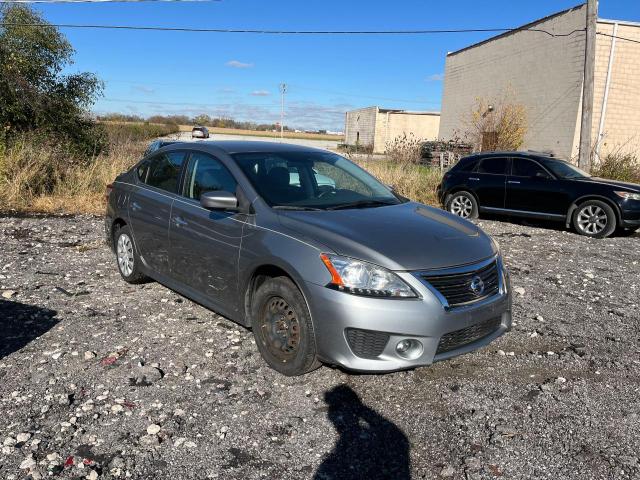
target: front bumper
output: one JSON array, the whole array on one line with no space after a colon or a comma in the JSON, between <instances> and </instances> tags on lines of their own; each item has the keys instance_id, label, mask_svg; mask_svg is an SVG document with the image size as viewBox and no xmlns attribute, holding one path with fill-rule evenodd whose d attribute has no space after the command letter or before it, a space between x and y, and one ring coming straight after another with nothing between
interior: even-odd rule
<instances>
[{"instance_id":1,"label":"front bumper","mask_svg":"<svg viewBox=\"0 0 640 480\"><path fill-rule=\"evenodd\" d=\"M511 328L512 319L511 295L508 275L504 269L498 294L473 304L448 309L434 291L409 272L396 273L420 295L415 299L386 299L356 296L307 282L308 300L316 332L316 344L319 358L326 363L342 366L350 370L366 372L385 372L413 368L426 365L472 351L488 344ZM379 334L385 342L381 352L373 358L356 355L346 337L351 328ZM442 337L453 332L475 331L479 325L492 324L492 329L480 337L453 349L438 353ZM404 358L396 352L396 346L399 342L410 339L419 341L423 348L411 359Z\"/></svg>"},{"instance_id":2,"label":"front bumper","mask_svg":"<svg viewBox=\"0 0 640 480\"><path fill-rule=\"evenodd\" d=\"M634 228L640 226L640 201L634 200L625 200L620 204L621 210L621 214L622 226L628 228Z\"/></svg>"}]
</instances>

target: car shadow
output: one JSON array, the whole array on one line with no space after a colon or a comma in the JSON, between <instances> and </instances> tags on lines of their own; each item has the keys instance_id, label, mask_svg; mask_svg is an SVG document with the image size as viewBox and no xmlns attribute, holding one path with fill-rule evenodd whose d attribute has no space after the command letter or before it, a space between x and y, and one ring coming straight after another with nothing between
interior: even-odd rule
<instances>
[{"instance_id":1,"label":"car shadow","mask_svg":"<svg viewBox=\"0 0 640 480\"><path fill-rule=\"evenodd\" d=\"M325 393L325 401L328 406L328 417L339 434L339 438L333 450L324 460L314 475L314 480L343 479L381 480L386 479L402 480L410 479L409 441L400 428L374 410L363 404L357 394L348 386L340 385Z\"/></svg>"},{"instance_id":2,"label":"car shadow","mask_svg":"<svg viewBox=\"0 0 640 480\"><path fill-rule=\"evenodd\" d=\"M12 353L21 349L32 341L45 333L59 322L55 317L58 312L46 308L25 304L19 302L0 299L0 359Z\"/></svg>"},{"instance_id":3,"label":"car shadow","mask_svg":"<svg viewBox=\"0 0 640 480\"><path fill-rule=\"evenodd\" d=\"M568 231L577 235L577 233L572 229L567 228L564 222L540 219L536 219L513 216L497 215L482 213L479 219L506 223L510 223L516 225L520 225L537 228L541 228L558 231Z\"/></svg>"}]
</instances>

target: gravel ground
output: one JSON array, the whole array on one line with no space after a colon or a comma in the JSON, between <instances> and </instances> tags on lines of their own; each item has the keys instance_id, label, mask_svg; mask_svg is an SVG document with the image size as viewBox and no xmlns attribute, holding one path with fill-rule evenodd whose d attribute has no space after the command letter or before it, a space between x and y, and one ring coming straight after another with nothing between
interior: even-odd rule
<instances>
[{"instance_id":1,"label":"gravel ground","mask_svg":"<svg viewBox=\"0 0 640 480\"><path fill-rule=\"evenodd\" d=\"M4 216L0 226L0 479L44 478L259 479L493 478L582 479L640 478L640 340L638 236L594 241L560 230L484 220L480 224L499 241L511 271L514 290L514 330L479 352L416 370L383 375L356 375L325 367L301 378L285 378L266 367L258 354L250 332L155 283L132 287L120 280L111 252L102 242L102 219L87 216L19 218Z\"/></svg>"}]
</instances>

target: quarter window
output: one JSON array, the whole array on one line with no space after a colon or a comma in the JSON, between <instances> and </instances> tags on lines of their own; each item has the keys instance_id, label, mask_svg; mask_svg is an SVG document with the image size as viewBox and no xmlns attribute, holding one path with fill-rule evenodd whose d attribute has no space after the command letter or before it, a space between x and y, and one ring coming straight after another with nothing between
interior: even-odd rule
<instances>
[{"instance_id":1,"label":"quarter window","mask_svg":"<svg viewBox=\"0 0 640 480\"><path fill-rule=\"evenodd\" d=\"M539 165L533 161L527 159L517 158L512 159L512 175L515 176L526 177L530 177L549 178L548 173Z\"/></svg>"},{"instance_id":2,"label":"quarter window","mask_svg":"<svg viewBox=\"0 0 640 480\"><path fill-rule=\"evenodd\" d=\"M504 158L489 157L481 160L477 171L478 173L497 174L503 175L506 174L506 168L508 163L508 159Z\"/></svg>"},{"instance_id":3,"label":"quarter window","mask_svg":"<svg viewBox=\"0 0 640 480\"><path fill-rule=\"evenodd\" d=\"M182 164L184 160L184 152L167 152L159 155L151 159L148 164L147 171L142 173L147 177L142 179L148 185L170 192L175 193L177 190L178 181Z\"/></svg>"},{"instance_id":4,"label":"quarter window","mask_svg":"<svg viewBox=\"0 0 640 480\"><path fill-rule=\"evenodd\" d=\"M235 194L237 182L232 175L220 161L206 154L198 152L194 152L191 156L186 174L185 191L185 196L192 199L199 200L203 193L211 191L226 191Z\"/></svg>"}]
</instances>

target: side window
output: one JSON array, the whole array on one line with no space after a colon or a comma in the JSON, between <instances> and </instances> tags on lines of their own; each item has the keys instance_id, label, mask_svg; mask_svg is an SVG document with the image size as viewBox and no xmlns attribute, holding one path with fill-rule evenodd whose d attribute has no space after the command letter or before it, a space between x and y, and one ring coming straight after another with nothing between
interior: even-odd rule
<instances>
[{"instance_id":1,"label":"side window","mask_svg":"<svg viewBox=\"0 0 640 480\"><path fill-rule=\"evenodd\" d=\"M497 174L503 175L506 174L506 168L508 164L508 159L504 158L493 157L489 157L481 160L477 170L478 173Z\"/></svg>"},{"instance_id":2,"label":"side window","mask_svg":"<svg viewBox=\"0 0 640 480\"><path fill-rule=\"evenodd\" d=\"M206 154L198 152L194 152L191 156L186 175L185 189L184 196L192 199L199 200L202 194L206 192L223 190L235 194L237 182L232 175L220 161Z\"/></svg>"},{"instance_id":3,"label":"side window","mask_svg":"<svg viewBox=\"0 0 640 480\"><path fill-rule=\"evenodd\" d=\"M184 160L184 152L167 152L154 157L148 162L145 183L151 186L174 193L177 191L177 186L181 168Z\"/></svg>"},{"instance_id":4,"label":"side window","mask_svg":"<svg viewBox=\"0 0 640 480\"><path fill-rule=\"evenodd\" d=\"M529 177L546 178L550 178L547 172L539 165L533 161L521 158L514 158L512 161L512 176Z\"/></svg>"},{"instance_id":5,"label":"side window","mask_svg":"<svg viewBox=\"0 0 640 480\"><path fill-rule=\"evenodd\" d=\"M463 159L455 166L451 170L455 172L466 173L474 171L477 165L479 160L476 158L469 159Z\"/></svg>"}]
</instances>

